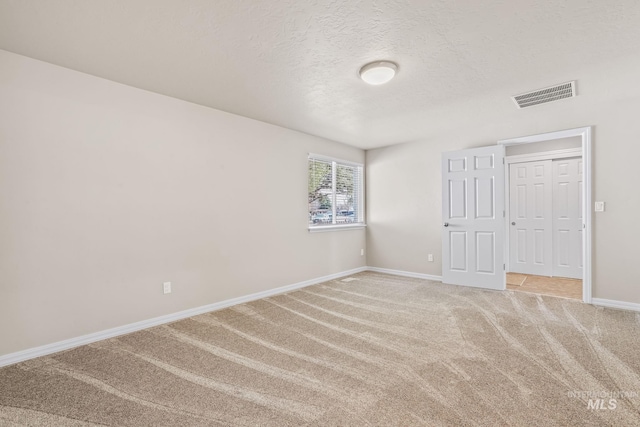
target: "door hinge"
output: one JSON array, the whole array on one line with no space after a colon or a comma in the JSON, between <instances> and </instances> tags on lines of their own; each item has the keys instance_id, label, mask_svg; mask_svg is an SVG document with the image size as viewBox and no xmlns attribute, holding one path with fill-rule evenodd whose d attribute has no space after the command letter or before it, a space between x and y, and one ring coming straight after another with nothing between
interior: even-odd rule
<instances>
[{"instance_id":1,"label":"door hinge","mask_svg":"<svg viewBox=\"0 0 640 427\"><path fill-rule=\"evenodd\" d=\"M507 211L503 210L503 218L507 217L506 216L506 212Z\"/></svg>"},{"instance_id":2,"label":"door hinge","mask_svg":"<svg viewBox=\"0 0 640 427\"><path fill-rule=\"evenodd\" d=\"M506 264L503 264L503 270L507 271L506 270Z\"/></svg>"}]
</instances>

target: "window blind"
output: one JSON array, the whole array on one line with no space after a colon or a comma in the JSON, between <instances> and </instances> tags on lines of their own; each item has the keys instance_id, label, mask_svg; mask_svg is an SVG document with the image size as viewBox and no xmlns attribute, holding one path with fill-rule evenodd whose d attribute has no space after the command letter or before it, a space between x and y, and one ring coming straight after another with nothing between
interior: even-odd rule
<instances>
[{"instance_id":1,"label":"window blind","mask_svg":"<svg viewBox=\"0 0 640 427\"><path fill-rule=\"evenodd\" d=\"M308 189L309 227L336 226L345 225L364 224L363 165L318 156L310 155L308 161L308 172L309 180Z\"/></svg>"}]
</instances>

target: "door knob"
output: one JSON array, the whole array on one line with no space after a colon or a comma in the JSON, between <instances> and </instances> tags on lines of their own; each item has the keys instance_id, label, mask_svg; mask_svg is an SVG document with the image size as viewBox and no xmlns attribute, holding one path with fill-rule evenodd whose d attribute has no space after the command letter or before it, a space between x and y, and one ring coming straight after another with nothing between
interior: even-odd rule
<instances>
[{"instance_id":1,"label":"door knob","mask_svg":"<svg viewBox=\"0 0 640 427\"><path fill-rule=\"evenodd\" d=\"M445 226L443 227L448 227L449 225L448 221L447 223L446 221L443 225Z\"/></svg>"},{"instance_id":2,"label":"door knob","mask_svg":"<svg viewBox=\"0 0 640 427\"><path fill-rule=\"evenodd\" d=\"M516 222L512 222L511 225L515 226L516 224Z\"/></svg>"}]
</instances>

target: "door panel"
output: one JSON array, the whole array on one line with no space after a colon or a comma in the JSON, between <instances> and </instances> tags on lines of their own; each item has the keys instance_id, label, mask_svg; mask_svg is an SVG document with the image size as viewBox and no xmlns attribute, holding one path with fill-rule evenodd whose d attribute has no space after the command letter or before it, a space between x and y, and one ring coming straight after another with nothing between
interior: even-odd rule
<instances>
[{"instance_id":1,"label":"door panel","mask_svg":"<svg viewBox=\"0 0 640 427\"><path fill-rule=\"evenodd\" d=\"M521 263L526 263L527 257L527 235L526 230L516 230L515 232L517 236L517 261Z\"/></svg>"},{"instance_id":2,"label":"door panel","mask_svg":"<svg viewBox=\"0 0 640 427\"><path fill-rule=\"evenodd\" d=\"M516 218L519 219L525 219L527 215L526 216L527 208L527 185L516 185L517 189L516 194L517 197L516 202L517 209Z\"/></svg>"},{"instance_id":3,"label":"door panel","mask_svg":"<svg viewBox=\"0 0 640 427\"><path fill-rule=\"evenodd\" d=\"M496 263L494 258L495 254L495 233L489 232L476 232L476 242L477 246L476 251L476 271L482 273L495 274Z\"/></svg>"},{"instance_id":4,"label":"door panel","mask_svg":"<svg viewBox=\"0 0 640 427\"><path fill-rule=\"evenodd\" d=\"M553 246L554 250L552 275L556 276L582 279L582 250L583 230L582 207L582 190L583 186L582 171L582 158L571 158L568 159L553 160L554 209L553 216Z\"/></svg>"},{"instance_id":5,"label":"door panel","mask_svg":"<svg viewBox=\"0 0 640 427\"><path fill-rule=\"evenodd\" d=\"M545 263L545 234L547 234L546 230L540 229L534 229L534 263L539 265Z\"/></svg>"},{"instance_id":6,"label":"door panel","mask_svg":"<svg viewBox=\"0 0 640 427\"><path fill-rule=\"evenodd\" d=\"M460 180L451 180L449 192L450 196L450 218L462 219L467 217L466 201L467 199L466 192L466 185L467 181L464 179Z\"/></svg>"},{"instance_id":7,"label":"door panel","mask_svg":"<svg viewBox=\"0 0 640 427\"><path fill-rule=\"evenodd\" d=\"M552 212L552 160L510 164L509 172L510 182L510 214L509 224L510 253L510 271L518 273L551 276L552 272Z\"/></svg>"},{"instance_id":8,"label":"door panel","mask_svg":"<svg viewBox=\"0 0 640 427\"><path fill-rule=\"evenodd\" d=\"M450 266L451 270L466 272L467 270L467 256L468 252L467 243L467 232L457 232L455 231L450 233L451 262Z\"/></svg>"},{"instance_id":9,"label":"door panel","mask_svg":"<svg viewBox=\"0 0 640 427\"><path fill-rule=\"evenodd\" d=\"M559 229L557 232L557 253L556 257L557 261L557 266L562 267L570 267L570 253L571 249L570 238L570 230L565 230Z\"/></svg>"},{"instance_id":10,"label":"door panel","mask_svg":"<svg viewBox=\"0 0 640 427\"><path fill-rule=\"evenodd\" d=\"M488 155L481 155L475 156L475 160L476 170L491 169L495 168L494 167L494 156L495 155L492 154Z\"/></svg>"},{"instance_id":11,"label":"door panel","mask_svg":"<svg viewBox=\"0 0 640 427\"><path fill-rule=\"evenodd\" d=\"M494 189L494 180L492 176L487 178L475 178L477 199L475 217L479 219L490 219L494 218L494 206L493 202L495 198L493 193Z\"/></svg>"},{"instance_id":12,"label":"door panel","mask_svg":"<svg viewBox=\"0 0 640 427\"><path fill-rule=\"evenodd\" d=\"M443 247L442 273L443 283L457 284L494 289L505 289L504 254L504 220L502 211L504 204L504 145L485 147L444 153L442 158L443 220L444 225L442 237Z\"/></svg>"},{"instance_id":13,"label":"door panel","mask_svg":"<svg viewBox=\"0 0 640 427\"><path fill-rule=\"evenodd\" d=\"M457 172L466 171L466 158L462 157L463 158L449 159L448 166L448 171L451 172Z\"/></svg>"}]
</instances>

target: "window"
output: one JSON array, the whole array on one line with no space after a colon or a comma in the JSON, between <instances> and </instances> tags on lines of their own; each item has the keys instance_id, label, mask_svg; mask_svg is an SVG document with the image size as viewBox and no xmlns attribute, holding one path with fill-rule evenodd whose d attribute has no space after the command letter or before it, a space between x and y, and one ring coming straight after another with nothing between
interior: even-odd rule
<instances>
[{"instance_id":1,"label":"window","mask_svg":"<svg viewBox=\"0 0 640 427\"><path fill-rule=\"evenodd\" d=\"M364 202L363 179L363 165L311 154L308 160L308 190L309 230L315 230L360 227L364 226Z\"/></svg>"}]
</instances>

